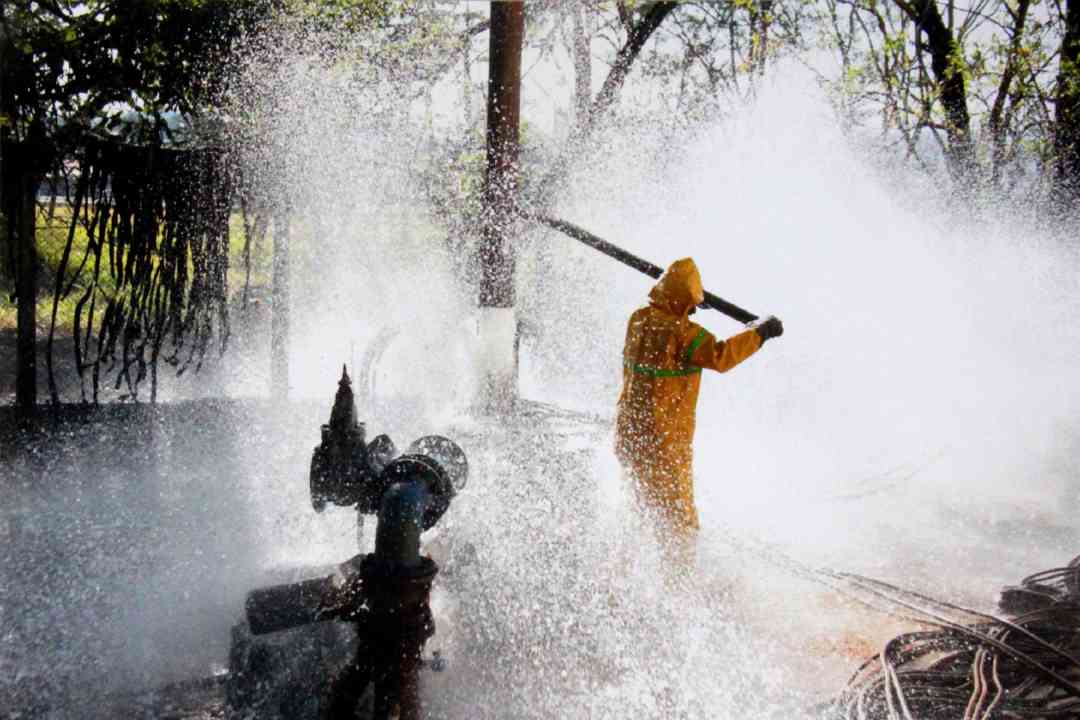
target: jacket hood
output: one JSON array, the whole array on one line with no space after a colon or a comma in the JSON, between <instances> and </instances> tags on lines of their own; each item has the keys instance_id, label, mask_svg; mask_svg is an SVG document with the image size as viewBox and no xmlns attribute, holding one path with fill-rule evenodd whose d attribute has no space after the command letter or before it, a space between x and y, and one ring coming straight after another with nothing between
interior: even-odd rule
<instances>
[{"instance_id":1,"label":"jacket hood","mask_svg":"<svg viewBox=\"0 0 1080 720\"><path fill-rule=\"evenodd\" d=\"M704 289L699 271L692 258L684 258L674 262L660 278L649 294L651 304L679 316L685 315L704 300Z\"/></svg>"}]
</instances>

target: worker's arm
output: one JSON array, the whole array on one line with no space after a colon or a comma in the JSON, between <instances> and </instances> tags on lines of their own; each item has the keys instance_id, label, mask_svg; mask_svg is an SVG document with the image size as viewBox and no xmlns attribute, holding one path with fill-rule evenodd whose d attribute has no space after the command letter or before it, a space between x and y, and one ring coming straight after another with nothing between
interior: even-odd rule
<instances>
[{"instance_id":1,"label":"worker's arm","mask_svg":"<svg viewBox=\"0 0 1080 720\"><path fill-rule=\"evenodd\" d=\"M693 336L684 358L688 365L723 372L728 371L756 352L764 341L755 329L749 329L732 336L723 342L702 328L695 328L696 332Z\"/></svg>"},{"instance_id":2,"label":"worker's arm","mask_svg":"<svg viewBox=\"0 0 1080 720\"><path fill-rule=\"evenodd\" d=\"M720 372L726 372L754 354L768 338L779 336L783 332L782 325L778 319L771 317L723 341L719 341L712 334L695 324L691 324L691 337L684 359L690 365Z\"/></svg>"}]
</instances>

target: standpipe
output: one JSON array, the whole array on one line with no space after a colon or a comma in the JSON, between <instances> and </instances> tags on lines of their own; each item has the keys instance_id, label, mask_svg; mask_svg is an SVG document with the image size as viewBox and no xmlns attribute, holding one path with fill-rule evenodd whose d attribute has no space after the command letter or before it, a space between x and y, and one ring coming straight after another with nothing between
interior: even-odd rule
<instances>
[{"instance_id":1,"label":"standpipe","mask_svg":"<svg viewBox=\"0 0 1080 720\"><path fill-rule=\"evenodd\" d=\"M376 720L397 716L401 720L418 720L421 715L418 680L423 645L435 630L429 604L430 590L439 568L433 560L420 554L420 534L435 525L466 481L469 468L464 454L454 442L435 435L416 440L402 456L390 459L395 453L391 440L382 435L366 446L363 424L357 422L350 380L344 372L329 423L323 426L322 441L313 454L310 482L313 506L319 511L328 503L356 507L358 513L376 512L377 522L374 553L358 555L341 564L329 576L254 590L246 599L246 614L252 633L258 635L327 620L347 621L355 626L358 642L354 658L332 679L320 713L325 718L352 718L369 685L374 686Z\"/></svg>"}]
</instances>

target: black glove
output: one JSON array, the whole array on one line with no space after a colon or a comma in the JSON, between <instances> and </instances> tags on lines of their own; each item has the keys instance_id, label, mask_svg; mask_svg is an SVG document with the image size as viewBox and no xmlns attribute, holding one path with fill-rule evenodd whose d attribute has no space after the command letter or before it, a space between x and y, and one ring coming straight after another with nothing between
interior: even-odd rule
<instances>
[{"instance_id":1,"label":"black glove","mask_svg":"<svg viewBox=\"0 0 1080 720\"><path fill-rule=\"evenodd\" d=\"M763 343L767 340L774 337L780 337L783 333L783 325L779 318L774 316L770 316L757 324L755 328Z\"/></svg>"}]
</instances>

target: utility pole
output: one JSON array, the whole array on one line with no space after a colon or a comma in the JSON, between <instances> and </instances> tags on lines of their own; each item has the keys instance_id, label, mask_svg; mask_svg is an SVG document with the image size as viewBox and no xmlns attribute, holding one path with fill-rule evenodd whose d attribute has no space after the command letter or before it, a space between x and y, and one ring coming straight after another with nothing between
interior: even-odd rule
<instances>
[{"instance_id":1,"label":"utility pole","mask_svg":"<svg viewBox=\"0 0 1080 720\"><path fill-rule=\"evenodd\" d=\"M486 162L479 254L480 273L479 290L479 331L481 346L481 407L489 412L504 412L512 408L517 392L516 323L514 311L514 250L511 238L518 181L521 63L524 28L524 2L491 2L491 11L487 105Z\"/></svg>"}]
</instances>

